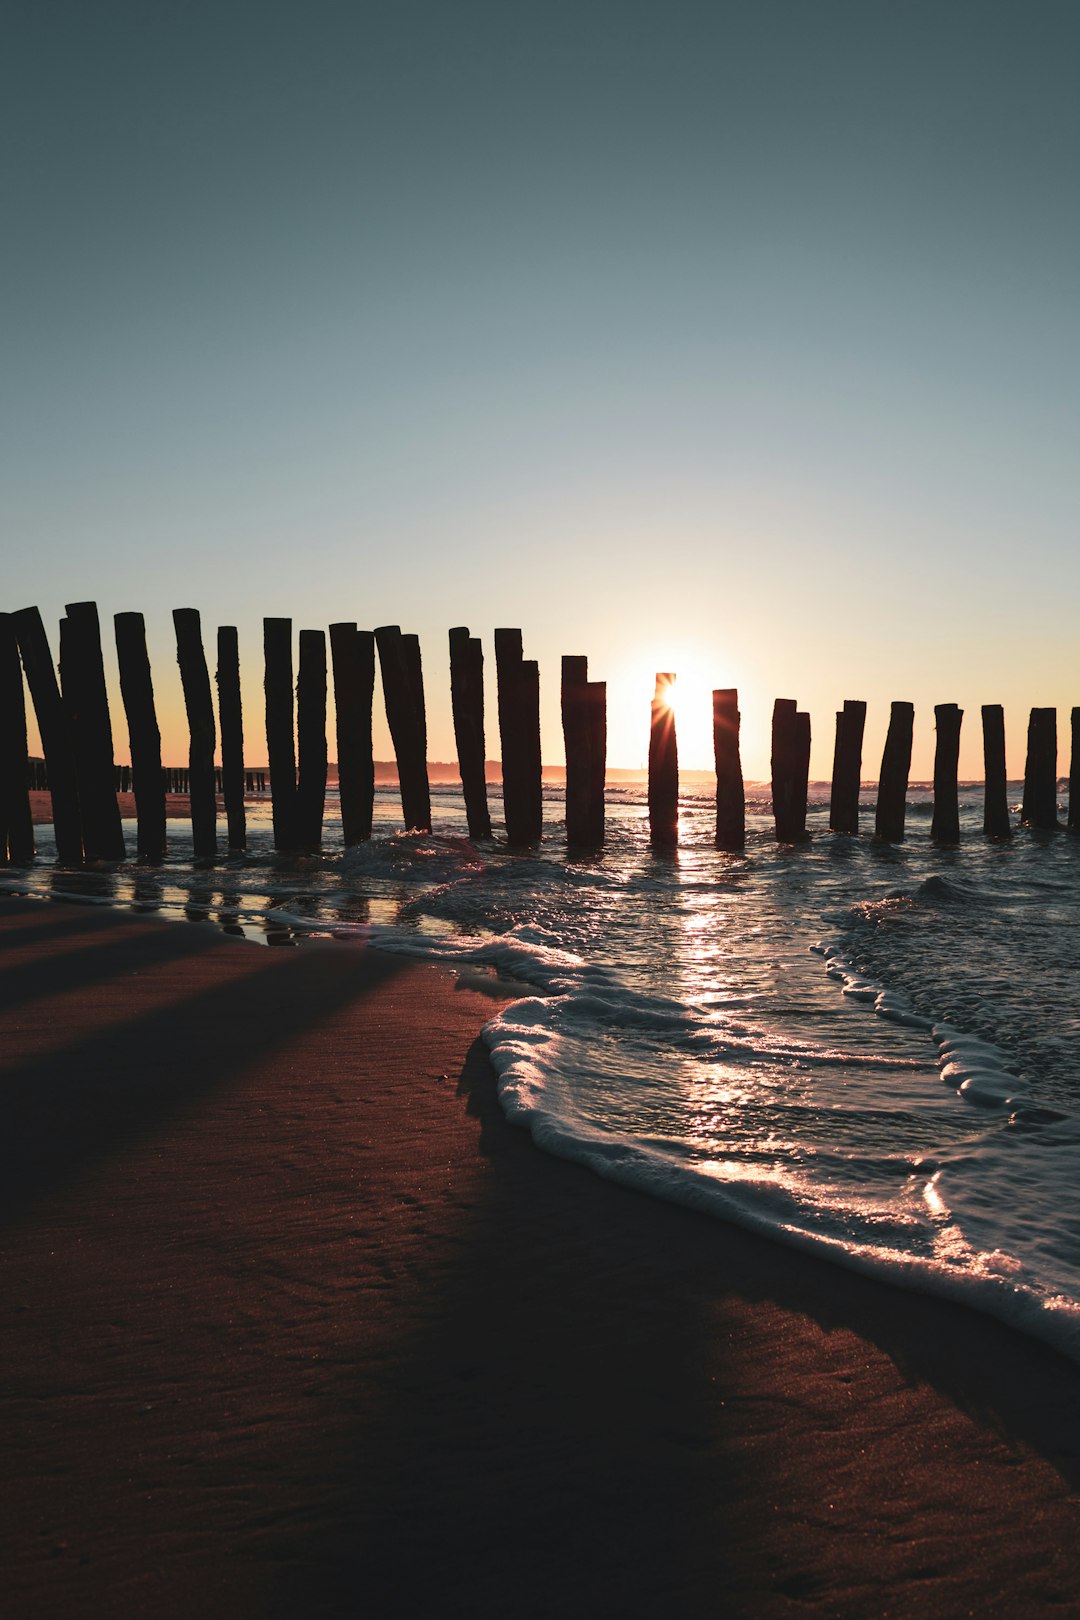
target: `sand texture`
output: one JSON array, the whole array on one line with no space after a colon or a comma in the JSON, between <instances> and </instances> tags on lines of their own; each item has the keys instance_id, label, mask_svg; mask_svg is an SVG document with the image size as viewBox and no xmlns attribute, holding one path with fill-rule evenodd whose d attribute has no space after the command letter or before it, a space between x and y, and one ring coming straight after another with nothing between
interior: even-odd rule
<instances>
[{"instance_id":1,"label":"sand texture","mask_svg":"<svg viewBox=\"0 0 1080 1620\"><path fill-rule=\"evenodd\" d=\"M911 1616L1080 1614L1080 1375L1064 1362L982 1317L868 1282L609 1184L539 1153L502 1119L478 1030L499 1001L446 970L344 944L268 950L200 928L85 907L0 900L0 1060L3 1066L3 1514L0 1583L7 1617L486 1616Z\"/></svg>"}]
</instances>

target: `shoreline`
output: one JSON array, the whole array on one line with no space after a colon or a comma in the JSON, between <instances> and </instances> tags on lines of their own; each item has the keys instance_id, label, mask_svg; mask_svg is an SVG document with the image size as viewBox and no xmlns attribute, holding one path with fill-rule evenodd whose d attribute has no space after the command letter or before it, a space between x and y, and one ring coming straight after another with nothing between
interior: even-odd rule
<instances>
[{"instance_id":1,"label":"shoreline","mask_svg":"<svg viewBox=\"0 0 1080 1620\"><path fill-rule=\"evenodd\" d=\"M8 1107L4 1178L6 1517L1 1556L12 1615L573 1614L928 1614L1057 1612L1080 1596L1080 1555L1074 1551L1080 1452L1076 1370L1055 1353L964 1307L902 1291L610 1183L541 1151L503 1119L478 1029L499 1004L498 984L356 946L310 942L282 952L132 913L0 897L0 1030Z\"/></svg>"}]
</instances>

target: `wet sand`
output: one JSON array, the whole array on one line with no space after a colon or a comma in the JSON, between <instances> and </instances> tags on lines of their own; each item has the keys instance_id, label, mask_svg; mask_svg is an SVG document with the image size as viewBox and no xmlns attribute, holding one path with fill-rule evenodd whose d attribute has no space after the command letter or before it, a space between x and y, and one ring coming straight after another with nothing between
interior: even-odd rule
<instances>
[{"instance_id":1,"label":"wet sand","mask_svg":"<svg viewBox=\"0 0 1080 1620\"><path fill-rule=\"evenodd\" d=\"M0 1062L3 1066L3 1498L0 1573L7 1616L1061 1615L1080 1612L1080 1373L986 1318L862 1280L692 1214L656 1203L540 1154L502 1119L478 1030L509 987L343 944L269 950L201 928L92 908L0 899Z\"/></svg>"}]
</instances>

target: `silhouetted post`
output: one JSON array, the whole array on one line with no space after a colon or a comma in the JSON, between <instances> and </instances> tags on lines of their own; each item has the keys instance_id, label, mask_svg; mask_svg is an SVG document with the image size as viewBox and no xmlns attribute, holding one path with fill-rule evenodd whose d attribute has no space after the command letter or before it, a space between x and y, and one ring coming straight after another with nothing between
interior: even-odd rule
<instances>
[{"instance_id":1,"label":"silhouetted post","mask_svg":"<svg viewBox=\"0 0 1080 1620\"><path fill-rule=\"evenodd\" d=\"M568 845L594 847L603 843L605 827L606 732L606 682L589 682L587 675L587 658L579 655L563 656L561 694L566 766L566 824Z\"/></svg>"},{"instance_id":2,"label":"silhouetted post","mask_svg":"<svg viewBox=\"0 0 1080 1620\"><path fill-rule=\"evenodd\" d=\"M326 640L323 631L301 630L297 693L297 717L299 764L297 794L297 827L301 848L316 851L321 845L328 763L326 724L327 689Z\"/></svg>"},{"instance_id":3,"label":"silhouetted post","mask_svg":"<svg viewBox=\"0 0 1080 1620\"><path fill-rule=\"evenodd\" d=\"M227 821L228 847L240 851L246 848L246 814L244 802L245 781L242 706L237 628L223 625L217 632L217 665L216 678L221 736L222 765L220 777Z\"/></svg>"},{"instance_id":4,"label":"silhouetted post","mask_svg":"<svg viewBox=\"0 0 1080 1620\"><path fill-rule=\"evenodd\" d=\"M92 602L69 604L61 628L61 669L63 701L68 714L74 747L85 859L106 861L123 860L126 854L116 790L115 764L97 606Z\"/></svg>"},{"instance_id":5,"label":"silhouetted post","mask_svg":"<svg viewBox=\"0 0 1080 1620\"><path fill-rule=\"evenodd\" d=\"M677 740L672 690L676 677L674 673L658 671L652 703L649 752L648 798L651 842L657 847L675 847L678 842L678 816L679 794Z\"/></svg>"},{"instance_id":6,"label":"silhouetted post","mask_svg":"<svg viewBox=\"0 0 1080 1620\"><path fill-rule=\"evenodd\" d=\"M406 830L429 831L431 822L424 730L420 718L423 708L422 685L417 693L415 684L419 670L419 656L417 639L403 636L398 626L381 626L374 631L379 657L387 719L395 751Z\"/></svg>"},{"instance_id":7,"label":"silhouetted post","mask_svg":"<svg viewBox=\"0 0 1080 1620\"><path fill-rule=\"evenodd\" d=\"M491 838L491 826L486 784L486 757L484 715L483 656L480 639L471 637L466 627L454 627L449 633L452 708L457 752L469 833L471 838Z\"/></svg>"},{"instance_id":8,"label":"silhouetted post","mask_svg":"<svg viewBox=\"0 0 1080 1620\"><path fill-rule=\"evenodd\" d=\"M583 732L588 788L582 815L582 843L590 847L597 847L605 841L605 813L607 740L606 709L606 681L587 681L581 695Z\"/></svg>"},{"instance_id":9,"label":"silhouetted post","mask_svg":"<svg viewBox=\"0 0 1080 1620\"><path fill-rule=\"evenodd\" d=\"M836 736L830 804L830 828L834 831L847 834L857 834L859 829L859 807L862 749L866 712L865 701L845 700L842 711L836 714Z\"/></svg>"},{"instance_id":10,"label":"silhouetted post","mask_svg":"<svg viewBox=\"0 0 1080 1620\"><path fill-rule=\"evenodd\" d=\"M890 719L880 770L876 811L875 833L878 838L888 841L898 842L903 841L905 830L906 798L909 778L913 736L914 707L910 702L895 701L891 704Z\"/></svg>"},{"instance_id":11,"label":"silhouetted post","mask_svg":"<svg viewBox=\"0 0 1080 1620\"><path fill-rule=\"evenodd\" d=\"M808 711L797 711L795 717L794 740L795 753L794 760L794 806L798 841L807 841L810 836L806 826L811 745L811 719Z\"/></svg>"},{"instance_id":12,"label":"silhouetted post","mask_svg":"<svg viewBox=\"0 0 1080 1620\"><path fill-rule=\"evenodd\" d=\"M264 618L264 685L267 741L274 840L275 848L286 852L297 849L298 837L296 827L296 753L294 727L294 698L291 618Z\"/></svg>"},{"instance_id":13,"label":"silhouetted post","mask_svg":"<svg viewBox=\"0 0 1080 1620\"><path fill-rule=\"evenodd\" d=\"M798 711L795 700L776 699L774 703L772 730L772 752L771 761L773 809L777 841L784 843L796 843L807 840L806 817L808 793L810 724L808 712Z\"/></svg>"},{"instance_id":14,"label":"silhouetted post","mask_svg":"<svg viewBox=\"0 0 1080 1620\"><path fill-rule=\"evenodd\" d=\"M1075 832L1080 828L1080 706L1071 709L1071 746L1068 811L1067 816L1067 826Z\"/></svg>"},{"instance_id":15,"label":"silhouetted post","mask_svg":"<svg viewBox=\"0 0 1080 1620\"><path fill-rule=\"evenodd\" d=\"M194 855L198 858L213 857L217 853L215 767L216 731L210 678L203 647L200 614L193 607L173 610L179 666L190 735L188 780Z\"/></svg>"},{"instance_id":16,"label":"silhouetted post","mask_svg":"<svg viewBox=\"0 0 1080 1620\"><path fill-rule=\"evenodd\" d=\"M80 865L83 859L82 835L74 751L67 714L63 702L46 634L37 607L28 607L11 615L37 720L52 805L53 822L58 860L64 865Z\"/></svg>"},{"instance_id":17,"label":"silhouetted post","mask_svg":"<svg viewBox=\"0 0 1080 1620\"><path fill-rule=\"evenodd\" d=\"M8 613L0 613L0 863L28 864L35 854L32 814L29 796L28 746L23 676L15 628Z\"/></svg>"},{"instance_id":18,"label":"silhouetted post","mask_svg":"<svg viewBox=\"0 0 1080 1620\"><path fill-rule=\"evenodd\" d=\"M714 759L717 780L716 797L716 842L718 849L739 850L745 846L745 796L740 751L740 715L737 689L716 689L712 691Z\"/></svg>"},{"instance_id":19,"label":"silhouetted post","mask_svg":"<svg viewBox=\"0 0 1080 1620\"><path fill-rule=\"evenodd\" d=\"M958 794L958 757L963 711L955 704L935 705L936 737L933 790L934 796L931 836L934 840L944 843L958 843L960 838Z\"/></svg>"},{"instance_id":20,"label":"silhouetted post","mask_svg":"<svg viewBox=\"0 0 1080 1620\"><path fill-rule=\"evenodd\" d=\"M542 773L540 756L538 667L534 661L523 661L521 630L504 628L495 630L495 643L502 764L504 813L508 842L521 846L536 842L542 837Z\"/></svg>"},{"instance_id":21,"label":"silhouetted post","mask_svg":"<svg viewBox=\"0 0 1080 1620\"><path fill-rule=\"evenodd\" d=\"M988 837L1001 838L1011 836L1007 791L1005 734L1003 706L999 704L988 704L981 707L984 753L984 832Z\"/></svg>"},{"instance_id":22,"label":"silhouetted post","mask_svg":"<svg viewBox=\"0 0 1080 1620\"><path fill-rule=\"evenodd\" d=\"M373 632L358 630L355 623L336 623L329 628L336 711L336 734L343 841L348 848L371 838L374 796L374 774L372 736L375 642Z\"/></svg>"},{"instance_id":23,"label":"silhouetted post","mask_svg":"<svg viewBox=\"0 0 1080 1620\"><path fill-rule=\"evenodd\" d=\"M1057 763L1056 708L1033 708L1030 713L1023 802L1021 817L1023 823L1036 829L1054 830L1057 826L1056 767Z\"/></svg>"},{"instance_id":24,"label":"silhouetted post","mask_svg":"<svg viewBox=\"0 0 1080 1620\"><path fill-rule=\"evenodd\" d=\"M141 860L156 864L163 860L166 849L165 773L162 768L160 734L156 713L151 668L147 652L143 614L135 612L121 612L113 617L121 690L128 726L137 819L137 854Z\"/></svg>"}]
</instances>

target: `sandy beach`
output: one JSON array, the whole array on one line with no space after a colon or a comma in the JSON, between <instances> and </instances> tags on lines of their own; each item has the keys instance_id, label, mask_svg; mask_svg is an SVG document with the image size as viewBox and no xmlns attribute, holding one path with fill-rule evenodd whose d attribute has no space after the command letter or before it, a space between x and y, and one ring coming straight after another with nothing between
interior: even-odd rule
<instances>
[{"instance_id":1,"label":"sandy beach","mask_svg":"<svg viewBox=\"0 0 1080 1620\"><path fill-rule=\"evenodd\" d=\"M93 907L0 901L0 1024L4 1085L3 1591L9 1616L590 1615L1024 1615L1080 1613L1080 1379L1074 1367L985 1318L872 1283L612 1185L540 1153L501 1117L479 1029L513 987L345 944L269 950L202 928Z\"/></svg>"}]
</instances>

